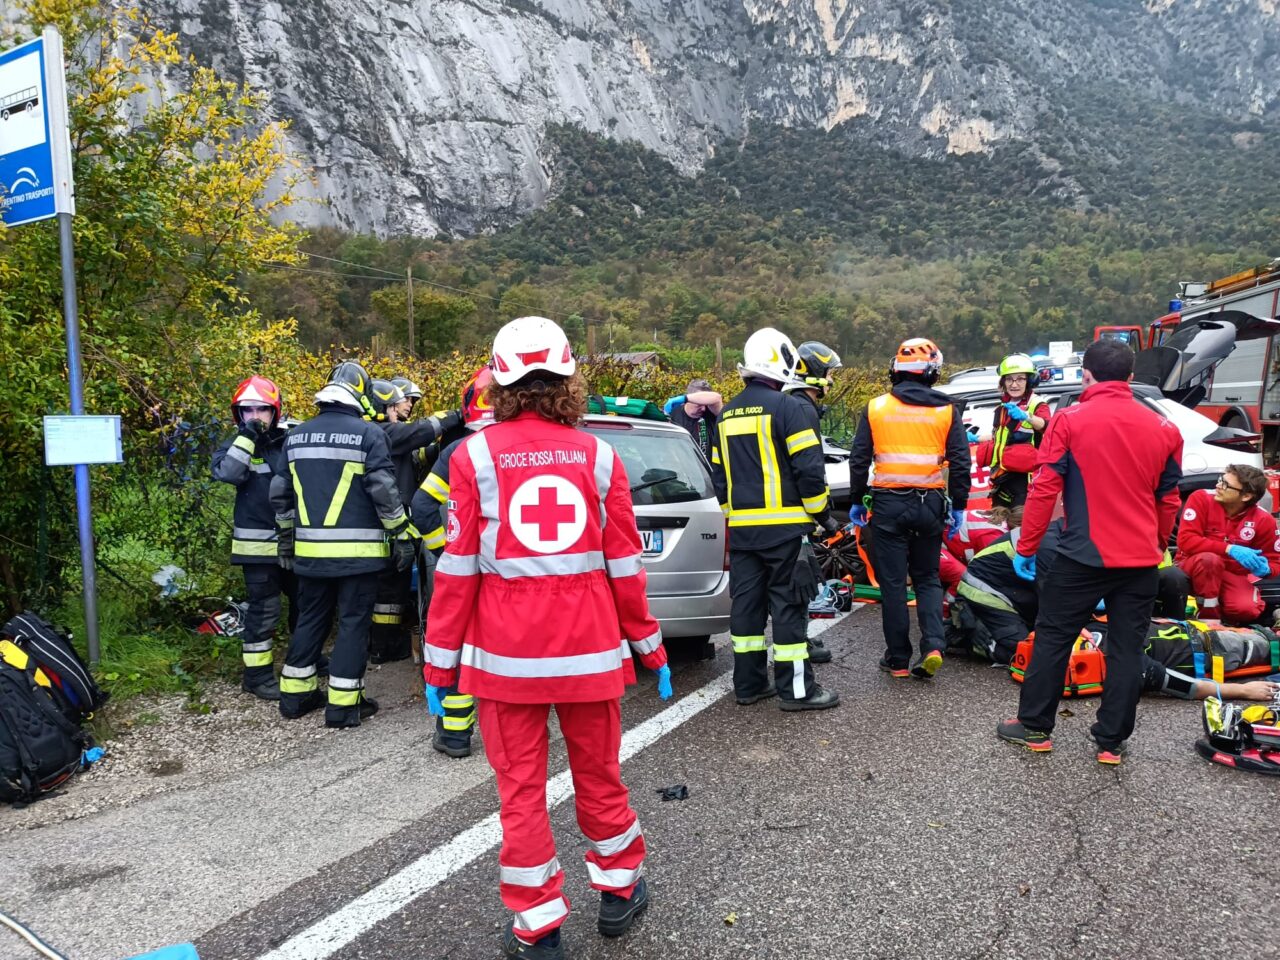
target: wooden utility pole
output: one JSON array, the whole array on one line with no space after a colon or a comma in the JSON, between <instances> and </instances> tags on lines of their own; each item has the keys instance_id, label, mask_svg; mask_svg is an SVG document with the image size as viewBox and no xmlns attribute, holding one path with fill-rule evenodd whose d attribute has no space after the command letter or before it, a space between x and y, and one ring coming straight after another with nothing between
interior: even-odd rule
<instances>
[{"instance_id":1,"label":"wooden utility pole","mask_svg":"<svg viewBox=\"0 0 1280 960\"><path fill-rule=\"evenodd\" d=\"M416 336L414 316L414 299L412 269L411 265L406 267L407 287L407 306L408 352L411 357L416 357Z\"/></svg>"},{"instance_id":2,"label":"wooden utility pole","mask_svg":"<svg viewBox=\"0 0 1280 960\"><path fill-rule=\"evenodd\" d=\"M715 340L716 360L716 370L718 374L723 371L722 350L722 344L721 339L718 335Z\"/></svg>"},{"instance_id":3,"label":"wooden utility pole","mask_svg":"<svg viewBox=\"0 0 1280 960\"><path fill-rule=\"evenodd\" d=\"M587 354L589 359L596 357L596 323L594 319L589 318L585 321L586 325Z\"/></svg>"}]
</instances>

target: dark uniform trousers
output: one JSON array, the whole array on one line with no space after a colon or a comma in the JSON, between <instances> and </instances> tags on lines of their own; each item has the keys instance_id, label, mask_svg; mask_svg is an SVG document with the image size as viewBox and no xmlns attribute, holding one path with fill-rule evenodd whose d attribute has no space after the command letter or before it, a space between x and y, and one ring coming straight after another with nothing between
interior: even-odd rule
<instances>
[{"instance_id":1,"label":"dark uniform trousers","mask_svg":"<svg viewBox=\"0 0 1280 960\"><path fill-rule=\"evenodd\" d=\"M337 635L330 659L329 700L325 718L340 720L347 711L357 709L365 675L371 621L377 589L378 573L362 573L328 578L299 576L297 589L299 614L297 625L290 644L282 676L304 682L299 685L309 688L303 692L281 692L281 710L290 714L299 711L318 684L318 663L322 647L329 634L336 608L338 619Z\"/></svg>"},{"instance_id":2,"label":"dark uniform trousers","mask_svg":"<svg viewBox=\"0 0 1280 960\"><path fill-rule=\"evenodd\" d=\"M413 615L410 599L412 570L398 571L390 564L387 570L378 575L378 586L373 611L370 650L375 659L383 661L401 660L409 657L411 652L409 630Z\"/></svg>"},{"instance_id":3,"label":"dark uniform trousers","mask_svg":"<svg viewBox=\"0 0 1280 960\"><path fill-rule=\"evenodd\" d=\"M942 490L933 489L873 489L870 522L873 534L872 551L874 567L881 593L882 624L890 667L901 668L909 667L912 653L906 579L909 572L915 592L917 618L921 633L921 655L946 649L942 616L943 593L939 573L939 560L948 502Z\"/></svg>"},{"instance_id":4,"label":"dark uniform trousers","mask_svg":"<svg viewBox=\"0 0 1280 960\"><path fill-rule=\"evenodd\" d=\"M290 634L295 629L298 616L296 579L292 572L283 569L274 563L255 563L242 565L247 598L242 637L242 653L245 683L254 684L274 680L272 651L274 636L281 611L281 595L289 599L288 622Z\"/></svg>"},{"instance_id":5,"label":"dark uniform trousers","mask_svg":"<svg viewBox=\"0 0 1280 960\"><path fill-rule=\"evenodd\" d=\"M1080 631L1092 617L1099 600L1105 600L1108 624L1105 648L1106 679L1092 734L1100 745L1113 749L1132 734L1143 681L1143 655L1159 578L1156 567L1124 568L1092 567L1060 554L1053 561L1052 588L1042 596L1036 624L1036 641L1020 695L1019 719L1027 729L1052 732L1072 649Z\"/></svg>"},{"instance_id":6,"label":"dark uniform trousers","mask_svg":"<svg viewBox=\"0 0 1280 960\"><path fill-rule=\"evenodd\" d=\"M807 650L808 596L796 586L801 535L797 534L782 543L762 549L734 550L730 539L730 581L731 603L730 628L734 646L734 690L738 697L757 695L768 688L768 670L764 630L770 614L773 622L774 676L777 694L785 700L804 700L814 693L815 681Z\"/></svg>"}]
</instances>

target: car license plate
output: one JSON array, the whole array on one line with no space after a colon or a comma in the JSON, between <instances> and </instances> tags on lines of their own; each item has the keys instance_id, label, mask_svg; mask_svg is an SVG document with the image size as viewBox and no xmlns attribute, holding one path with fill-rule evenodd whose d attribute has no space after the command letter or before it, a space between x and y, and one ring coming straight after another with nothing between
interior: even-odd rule
<instances>
[{"instance_id":1,"label":"car license plate","mask_svg":"<svg viewBox=\"0 0 1280 960\"><path fill-rule=\"evenodd\" d=\"M661 554L663 550L663 531L660 529L647 529L639 531L642 542L642 550L645 555L654 555Z\"/></svg>"}]
</instances>

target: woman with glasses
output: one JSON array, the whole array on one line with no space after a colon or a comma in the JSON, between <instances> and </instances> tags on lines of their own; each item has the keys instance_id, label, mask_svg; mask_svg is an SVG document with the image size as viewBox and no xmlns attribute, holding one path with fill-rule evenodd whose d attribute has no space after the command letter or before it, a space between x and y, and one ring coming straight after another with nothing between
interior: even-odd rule
<instances>
[{"instance_id":1,"label":"woman with glasses","mask_svg":"<svg viewBox=\"0 0 1280 960\"><path fill-rule=\"evenodd\" d=\"M1194 490L1185 502L1178 533L1176 563L1189 577L1203 617L1238 625L1256 622L1266 607L1254 582L1280 573L1280 552L1277 548L1277 528L1273 516L1257 505L1268 488L1264 471L1249 465L1229 465L1219 479L1214 490Z\"/></svg>"},{"instance_id":2,"label":"woman with glasses","mask_svg":"<svg viewBox=\"0 0 1280 960\"><path fill-rule=\"evenodd\" d=\"M1031 473L1035 468L1036 452L1050 416L1050 410L1046 402L1032 392L1031 385L1036 373L1035 363L1026 355L1014 354L1003 358L997 369L1002 398L994 413L990 463L992 474L992 506L1010 509L1023 505L1027 497Z\"/></svg>"}]
</instances>

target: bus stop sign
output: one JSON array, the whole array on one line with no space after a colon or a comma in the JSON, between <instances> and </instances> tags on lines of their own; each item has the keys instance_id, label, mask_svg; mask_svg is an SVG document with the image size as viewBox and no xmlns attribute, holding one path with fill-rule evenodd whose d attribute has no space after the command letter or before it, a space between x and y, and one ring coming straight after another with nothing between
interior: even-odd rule
<instances>
[{"instance_id":1,"label":"bus stop sign","mask_svg":"<svg viewBox=\"0 0 1280 960\"><path fill-rule=\"evenodd\" d=\"M0 220L10 227L67 213L74 214L65 86L61 38L51 27L39 38L0 53Z\"/></svg>"}]
</instances>

